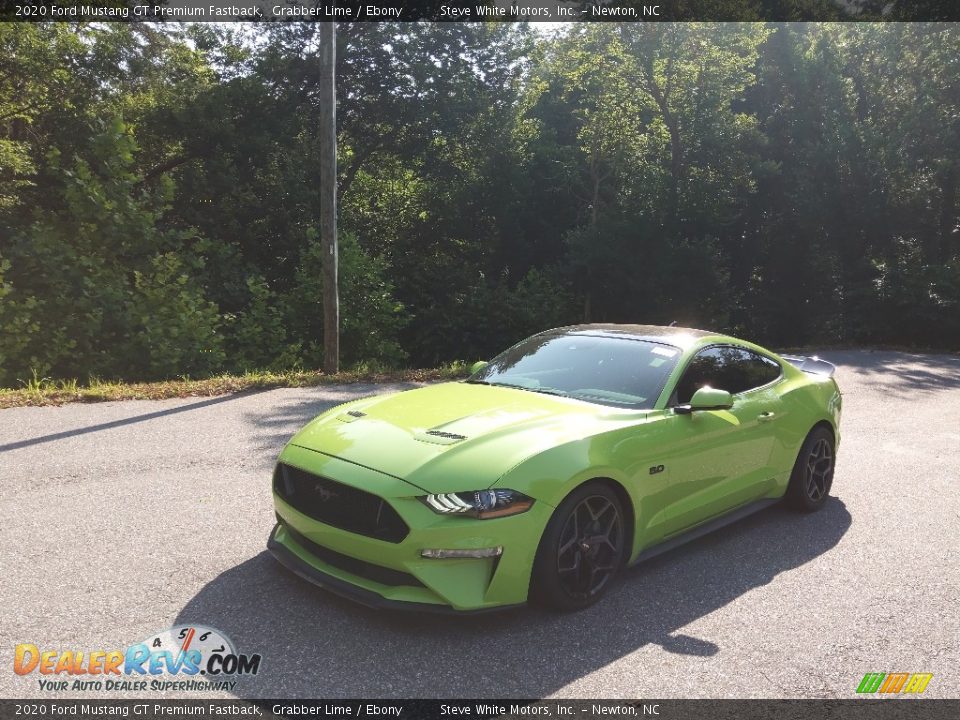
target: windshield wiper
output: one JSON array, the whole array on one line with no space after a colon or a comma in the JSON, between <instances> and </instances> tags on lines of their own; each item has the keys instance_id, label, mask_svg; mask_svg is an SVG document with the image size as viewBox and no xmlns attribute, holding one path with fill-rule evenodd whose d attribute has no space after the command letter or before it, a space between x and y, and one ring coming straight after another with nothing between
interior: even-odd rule
<instances>
[{"instance_id":1,"label":"windshield wiper","mask_svg":"<svg viewBox=\"0 0 960 720\"><path fill-rule=\"evenodd\" d=\"M462 382L469 384L478 384L490 386L510 388L539 393L566 397L570 394L564 391L552 388L537 388L509 383L495 382L484 380L479 380L467 379Z\"/></svg>"},{"instance_id":2,"label":"windshield wiper","mask_svg":"<svg viewBox=\"0 0 960 720\"><path fill-rule=\"evenodd\" d=\"M564 391L552 388L532 387L507 383L486 383L495 386L516 389L543 394L546 394L560 396L568 396L568 394Z\"/></svg>"},{"instance_id":3,"label":"windshield wiper","mask_svg":"<svg viewBox=\"0 0 960 720\"><path fill-rule=\"evenodd\" d=\"M569 396L569 393L564 391L552 388L521 388L525 389L538 393L559 396Z\"/></svg>"}]
</instances>

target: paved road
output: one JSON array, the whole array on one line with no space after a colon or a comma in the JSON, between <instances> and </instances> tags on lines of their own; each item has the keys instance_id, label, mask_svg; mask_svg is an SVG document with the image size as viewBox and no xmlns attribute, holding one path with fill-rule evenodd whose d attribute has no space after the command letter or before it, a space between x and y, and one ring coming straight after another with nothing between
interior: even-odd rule
<instances>
[{"instance_id":1,"label":"paved road","mask_svg":"<svg viewBox=\"0 0 960 720\"><path fill-rule=\"evenodd\" d=\"M825 356L840 365L839 380L845 395L844 434L832 501L821 513L800 517L777 507L632 570L609 598L583 613L558 617L525 609L479 618L420 618L366 610L329 596L281 570L263 548L273 521L268 483L273 460L290 434L315 414L337 402L398 387L369 385L282 390L216 398L0 410L0 697L43 697L36 679L11 672L14 644L27 641L52 649L120 648L176 623L198 622L222 629L244 651L263 653L263 672L235 689L240 697L476 696L485 698L546 696L575 697L849 697L866 671L933 672L927 696L960 697L960 357L838 351Z\"/></svg>"}]
</instances>

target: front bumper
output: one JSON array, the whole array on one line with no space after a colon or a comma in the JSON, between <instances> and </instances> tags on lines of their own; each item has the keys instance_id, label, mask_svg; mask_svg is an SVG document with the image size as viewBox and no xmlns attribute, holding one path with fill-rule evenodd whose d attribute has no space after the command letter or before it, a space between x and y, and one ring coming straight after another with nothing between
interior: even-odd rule
<instances>
[{"instance_id":1,"label":"front bumper","mask_svg":"<svg viewBox=\"0 0 960 720\"><path fill-rule=\"evenodd\" d=\"M285 567L303 579L339 596L373 609L386 609L443 614L473 614L490 612L524 604L493 606L470 610L459 610L451 606L437 603L390 599L372 591L319 570L290 549L288 533L284 528L282 523L278 523L271 532L267 546L272 555Z\"/></svg>"},{"instance_id":2,"label":"front bumper","mask_svg":"<svg viewBox=\"0 0 960 720\"><path fill-rule=\"evenodd\" d=\"M372 607L393 607L432 612L479 612L526 603L531 570L538 543L553 508L542 502L535 502L531 509L519 515L486 520L438 515L416 498L422 492L402 481L364 467L295 446L288 446L279 460L316 475L384 497L410 529L400 542L391 542L337 528L306 515L274 491L274 503L278 521L268 540L268 549L287 568L311 582L347 598ZM421 558L422 549L473 549L502 546L499 558Z\"/></svg>"}]
</instances>

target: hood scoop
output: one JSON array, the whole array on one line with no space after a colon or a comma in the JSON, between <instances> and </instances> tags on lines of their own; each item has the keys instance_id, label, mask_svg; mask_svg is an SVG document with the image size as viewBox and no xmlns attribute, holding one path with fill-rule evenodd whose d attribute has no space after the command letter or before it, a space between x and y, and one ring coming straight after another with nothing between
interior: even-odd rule
<instances>
[{"instance_id":1,"label":"hood scoop","mask_svg":"<svg viewBox=\"0 0 960 720\"><path fill-rule=\"evenodd\" d=\"M337 419L343 422L353 422L358 419L365 417L367 413L357 410L351 410L344 413L337 415Z\"/></svg>"},{"instance_id":2,"label":"hood scoop","mask_svg":"<svg viewBox=\"0 0 960 720\"><path fill-rule=\"evenodd\" d=\"M507 428L543 415L546 411L521 407L506 406L487 409L436 425L431 428L413 433L415 439L422 442L440 445L451 445L480 437L504 428Z\"/></svg>"},{"instance_id":3,"label":"hood scoop","mask_svg":"<svg viewBox=\"0 0 960 720\"><path fill-rule=\"evenodd\" d=\"M416 433L413 436L418 440L430 443L444 445L448 445L456 443L466 439L465 435L437 430L429 430Z\"/></svg>"}]
</instances>

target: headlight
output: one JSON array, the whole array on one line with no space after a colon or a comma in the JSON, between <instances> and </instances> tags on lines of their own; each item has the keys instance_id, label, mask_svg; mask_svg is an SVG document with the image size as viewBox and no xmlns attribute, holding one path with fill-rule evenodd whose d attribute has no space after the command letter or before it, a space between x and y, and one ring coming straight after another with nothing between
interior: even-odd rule
<instances>
[{"instance_id":1,"label":"headlight","mask_svg":"<svg viewBox=\"0 0 960 720\"><path fill-rule=\"evenodd\" d=\"M421 497L422 501L435 512L439 514L464 515L480 519L486 519L523 513L533 505L533 499L517 491L504 489L485 490L455 493L433 494Z\"/></svg>"}]
</instances>

